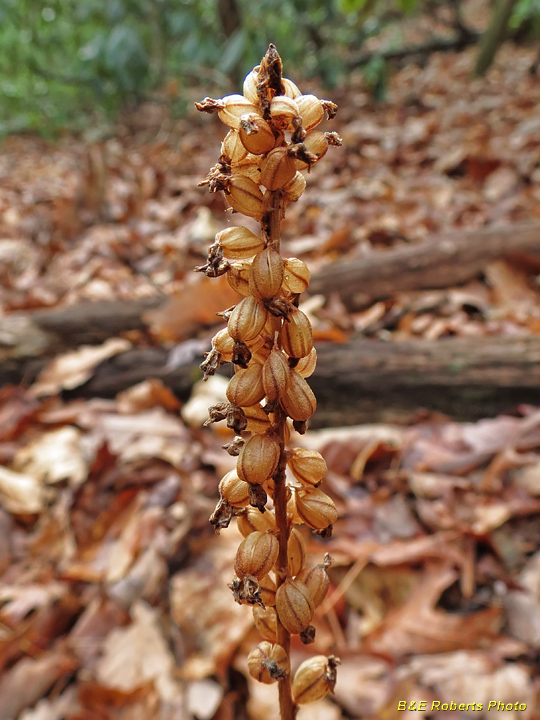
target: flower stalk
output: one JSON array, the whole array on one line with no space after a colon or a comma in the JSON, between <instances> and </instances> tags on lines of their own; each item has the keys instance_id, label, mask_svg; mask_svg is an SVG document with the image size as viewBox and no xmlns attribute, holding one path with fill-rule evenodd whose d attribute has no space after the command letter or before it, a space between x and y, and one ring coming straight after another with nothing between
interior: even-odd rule
<instances>
[{"instance_id":1,"label":"flower stalk","mask_svg":"<svg viewBox=\"0 0 540 720\"><path fill-rule=\"evenodd\" d=\"M333 118L338 107L332 102L301 93L297 86L282 74L282 62L273 44L259 65L246 76L242 95L230 95L220 99L206 98L195 106L202 112L216 113L229 128L217 163L202 182L211 192L223 191L232 211L258 220L261 228L259 236L242 227L231 227L217 234L215 243L209 248L207 263L196 269L212 278L226 274L229 284L242 296L237 305L222 312L228 326L216 334L201 366L207 379L224 362L232 362L236 371L227 388L227 401L209 409L209 423L225 420L236 436L223 447L237 459L236 470L226 474L219 484L220 500L210 520L218 532L236 518L244 539L237 552L231 589L236 602L253 606L254 622L264 639L250 654L247 667L251 675L261 682L278 684L281 720L294 720L299 704L315 701L334 689L338 658L318 656L300 666L293 679L290 666L291 634L297 634L306 645L313 641L316 632L311 623L316 607L323 602L329 583L326 571L331 558L316 566L306 564L304 539L296 526L304 525L323 537L329 537L338 514L332 499L319 488L327 468L320 453L288 447L292 428L302 435L317 404L307 380L317 364L311 325L299 306L300 295L309 285L309 269L300 259L281 257L280 226L287 206L299 199L306 185L304 173L323 157L329 146L342 144L337 133L324 133L315 129L325 117Z\"/></svg>"}]
</instances>

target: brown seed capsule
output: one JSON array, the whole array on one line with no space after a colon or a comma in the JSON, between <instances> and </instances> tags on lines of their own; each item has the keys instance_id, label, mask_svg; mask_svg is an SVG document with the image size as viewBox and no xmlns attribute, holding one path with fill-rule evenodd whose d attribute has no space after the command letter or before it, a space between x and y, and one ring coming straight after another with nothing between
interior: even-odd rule
<instances>
[{"instance_id":1,"label":"brown seed capsule","mask_svg":"<svg viewBox=\"0 0 540 720\"><path fill-rule=\"evenodd\" d=\"M284 262L284 271L283 288L285 291L297 294L302 293L308 288L310 280L310 272L306 264L297 258L287 258Z\"/></svg>"},{"instance_id":2,"label":"brown seed capsule","mask_svg":"<svg viewBox=\"0 0 540 720\"><path fill-rule=\"evenodd\" d=\"M273 475L278 465L280 454L279 446L277 442L265 434L257 434L249 438L243 446L237 460L237 472L240 478L245 481L252 484L260 484L264 482Z\"/></svg>"},{"instance_id":3,"label":"brown seed capsule","mask_svg":"<svg viewBox=\"0 0 540 720\"><path fill-rule=\"evenodd\" d=\"M228 321L228 333L235 341L248 342L256 338L261 332L266 322L267 316L267 311L264 305L256 298L252 296L248 296L242 300L234 309L231 314Z\"/></svg>"},{"instance_id":4,"label":"brown seed capsule","mask_svg":"<svg viewBox=\"0 0 540 720\"><path fill-rule=\"evenodd\" d=\"M221 355L223 361L228 362L232 361L232 354L234 346L234 341L229 334L227 328L224 328L217 332L212 339L212 348L218 351Z\"/></svg>"},{"instance_id":5,"label":"brown seed capsule","mask_svg":"<svg viewBox=\"0 0 540 720\"><path fill-rule=\"evenodd\" d=\"M243 408L247 423L245 430L252 433L264 433L270 426L271 422L267 414L259 403Z\"/></svg>"},{"instance_id":6,"label":"brown seed capsule","mask_svg":"<svg viewBox=\"0 0 540 720\"><path fill-rule=\"evenodd\" d=\"M276 642L277 628L276 610L272 607L262 608L258 605L253 607L252 612L255 626L263 638L272 642Z\"/></svg>"},{"instance_id":7,"label":"brown seed capsule","mask_svg":"<svg viewBox=\"0 0 540 720\"><path fill-rule=\"evenodd\" d=\"M282 284L284 275L284 261L280 254L272 246L260 251L253 259L250 274L250 289L253 295L262 299L271 299L279 290Z\"/></svg>"},{"instance_id":8,"label":"brown seed capsule","mask_svg":"<svg viewBox=\"0 0 540 720\"><path fill-rule=\"evenodd\" d=\"M337 510L333 500L320 489L303 487L303 488L294 490L296 512L301 521L310 527L317 530L325 529L336 521L337 517Z\"/></svg>"},{"instance_id":9,"label":"brown seed capsule","mask_svg":"<svg viewBox=\"0 0 540 720\"><path fill-rule=\"evenodd\" d=\"M262 513L254 507L246 507L242 513L237 518L237 526L239 530L244 537L255 531L260 531L262 532L275 530L275 516L269 511Z\"/></svg>"},{"instance_id":10,"label":"brown seed capsule","mask_svg":"<svg viewBox=\"0 0 540 720\"><path fill-rule=\"evenodd\" d=\"M221 146L221 154L227 157L231 163L235 163L244 159L248 152L242 143L240 137L239 132L231 129L224 139Z\"/></svg>"},{"instance_id":11,"label":"brown seed capsule","mask_svg":"<svg viewBox=\"0 0 540 720\"><path fill-rule=\"evenodd\" d=\"M320 564L314 567L307 567L302 570L296 579L305 584L312 596L315 608L321 604L327 595L330 585L330 580L324 564Z\"/></svg>"},{"instance_id":12,"label":"brown seed capsule","mask_svg":"<svg viewBox=\"0 0 540 720\"><path fill-rule=\"evenodd\" d=\"M248 229L240 226L230 227L217 233L215 240L222 248L223 254L226 258L235 260L248 259L253 257L264 248L264 241Z\"/></svg>"},{"instance_id":13,"label":"brown seed capsule","mask_svg":"<svg viewBox=\"0 0 540 720\"><path fill-rule=\"evenodd\" d=\"M294 99L300 96L301 92L294 82L287 78L282 78L282 83L285 89L285 95L290 98Z\"/></svg>"},{"instance_id":14,"label":"brown seed capsule","mask_svg":"<svg viewBox=\"0 0 540 720\"><path fill-rule=\"evenodd\" d=\"M236 574L240 579L248 575L254 577L261 578L270 572L277 559L279 548L278 541L274 535L266 532L255 531L247 536L241 543L236 554L234 568Z\"/></svg>"},{"instance_id":15,"label":"brown seed capsule","mask_svg":"<svg viewBox=\"0 0 540 720\"><path fill-rule=\"evenodd\" d=\"M222 499L233 507L246 507L249 503L249 495L250 489L249 484L239 478L235 470L231 470L223 476L219 484L219 491Z\"/></svg>"},{"instance_id":16,"label":"brown seed capsule","mask_svg":"<svg viewBox=\"0 0 540 720\"><path fill-rule=\"evenodd\" d=\"M300 172L296 172L295 176L287 183L283 187L285 195L285 199L290 202L295 202L302 196L307 184L305 177Z\"/></svg>"},{"instance_id":17,"label":"brown seed capsule","mask_svg":"<svg viewBox=\"0 0 540 720\"><path fill-rule=\"evenodd\" d=\"M262 381L262 364L251 362L247 369L237 369L227 388L226 393L229 402L238 407L245 407L254 405L264 398L264 387Z\"/></svg>"},{"instance_id":18,"label":"brown seed capsule","mask_svg":"<svg viewBox=\"0 0 540 720\"><path fill-rule=\"evenodd\" d=\"M305 704L319 700L329 693L333 693L336 681L336 669L340 662L339 659L332 656L328 657L321 655L312 657L302 663L296 673L292 685L292 693L294 702L298 704Z\"/></svg>"},{"instance_id":19,"label":"brown seed capsule","mask_svg":"<svg viewBox=\"0 0 540 720\"><path fill-rule=\"evenodd\" d=\"M288 571L291 576L295 577L300 573L305 563L306 551L304 540L302 535L298 529L293 528L289 536L287 549L288 555Z\"/></svg>"},{"instance_id":20,"label":"brown seed capsule","mask_svg":"<svg viewBox=\"0 0 540 720\"><path fill-rule=\"evenodd\" d=\"M268 153L262 164L260 181L263 186L272 191L274 191L282 187L287 183L292 180L296 173L295 160L288 156L286 148L282 147L278 147Z\"/></svg>"},{"instance_id":21,"label":"brown seed capsule","mask_svg":"<svg viewBox=\"0 0 540 720\"><path fill-rule=\"evenodd\" d=\"M229 286L239 294L244 297L250 296L249 279L251 264L251 260L240 260L230 264L229 268L226 275Z\"/></svg>"},{"instance_id":22,"label":"brown seed capsule","mask_svg":"<svg viewBox=\"0 0 540 720\"><path fill-rule=\"evenodd\" d=\"M313 95L300 95L295 100L299 113L302 119L303 128L307 131L309 131L316 127L324 118L324 110L320 99Z\"/></svg>"},{"instance_id":23,"label":"brown seed capsule","mask_svg":"<svg viewBox=\"0 0 540 720\"><path fill-rule=\"evenodd\" d=\"M302 311L294 307L292 311L289 315L288 321L284 322L281 330L280 337L283 349L290 357L301 358L309 354L313 346L313 334L311 324L308 318Z\"/></svg>"},{"instance_id":24,"label":"brown seed capsule","mask_svg":"<svg viewBox=\"0 0 540 720\"><path fill-rule=\"evenodd\" d=\"M273 579L268 575L267 575L259 580L259 586L261 599L263 603L266 607L271 607L275 606L276 598L276 585ZM264 513L265 515L268 513Z\"/></svg>"},{"instance_id":25,"label":"brown seed capsule","mask_svg":"<svg viewBox=\"0 0 540 720\"><path fill-rule=\"evenodd\" d=\"M281 623L288 631L294 634L299 634L309 626L314 614L314 607L313 600L309 591L304 584L292 579L287 579L278 589L276 595L276 609Z\"/></svg>"},{"instance_id":26,"label":"brown seed capsule","mask_svg":"<svg viewBox=\"0 0 540 720\"><path fill-rule=\"evenodd\" d=\"M294 420L302 422L307 421L316 410L316 399L311 389L304 378L301 377L296 371L292 370L290 374L285 392L280 399L281 404L286 413Z\"/></svg>"},{"instance_id":27,"label":"brown seed capsule","mask_svg":"<svg viewBox=\"0 0 540 720\"><path fill-rule=\"evenodd\" d=\"M300 115L298 107L295 100L286 96L278 95L271 100L270 111L272 125L279 130L285 131L290 128L293 119Z\"/></svg>"},{"instance_id":28,"label":"brown seed capsule","mask_svg":"<svg viewBox=\"0 0 540 720\"><path fill-rule=\"evenodd\" d=\"M268 123L257 113L249 113L242 116L240 120L239 136L244 147L251 153L257 155L265 154L273 148L275 143L275 137Z\"/></svg>"},{"instance_id":29,"label":"brown seed capsule","mask_svg":"<svg viewBox=\"0 0 540 720\"><path fill-rule=\"evenodd\" d=\"M221 121L230 127L238 130L240 126L240 119L242 115L253 112L257 112L258 108L245 97L242 95L234 94L223 97L222 101L224 105L223 109L218 111L218 115Z\"/></svg>"},{"instance_id":30,"label":"brown seed capsule","mask_svg":"<svg viewBox=\"0 0 540 720\"><path fill-rule=\"evenodd\" d=\"M296 479L304 485L311 486L315 486L319 484L327 473L327 466L325 460L319 452L302 448L295 448L289 457L288 464Z\"/></svg>"},{"instance_id":31,"label":"brown seed capsule","mask_svg":"<svg viewBox=\"0 0 540 720\"><path fill-rule=\"evenodd\" d=\"M260 682L267 684L272 684L289 673L289 661L287 653L282 646L265 641L263 641L248 654L248 670L251 676Z\"/></svg>"},{"instance_id":32,"label":"brown seed capsule","mask_svg":"<svg viewBox=\"0 0 540 720\"><path fill-rule=\"evenodd\" d=\"M268 359L263 366L263 384L265 391L266 398L270 401L277 400L285 391L289 376L290 370L287 360L282 351L275 347L272 350Z\"/></svg>"},{"instance_id":33,"label":"brown seed capsule","mask_svg":"<svg viewBox=\"0 0 540 720\"><path fill-rule=\"evenodd\" d=\"M317 356L316 349L312 348L311 352L305 357L300 359L298 363L295 367L296 372L300 375L305 378L310 377L313 373L316 367L317 360Z\"/></svg>"},{"instance_id":34,"label":"brown seed capsule","mask_svg":"<svg viewBox=\"0 0 540 720\"><path fill-rule=\"evenodd\" d=\"M260 181L262 157L252 154L248 154L243 160L231 166L231 172L233 176L242 176L252 180L258 187Z\"/></svg>"},{"instance_id":35,"label":"brown seed capsule","mask_svg":"<svg viewBox=\"0 0 540 720\"><path fill-rule=\"evenodd\" d=\"M311 153L316 156L315 162L317 162L328 152L329 142L324 132L317 131L313 131L308 133L303 142L307 150ZM296 164L297 169L304 170L309 166L307 164L297 159Z\"/></svg>"},{"instance_id":36,"label":"brown seed capsule","mask_svg":"<svg viewBox=\"0 0 540 720\"><path fill-rule=\"evenodd\" d=\"M243 87L243 95L252 103L258 107L259 100L257 90L258 75L260 67L258 64L251 72L247 74L244 80Z\"/></svg>"},{"instance_id":37,"label":"brown seed capsule","mask_svg":"<svg viewBox=\"0 0 540 720\"><path fill-rule=\"evenodd\" d=\"M228 201L235 211L259 220L261 219L264 211L263 200L263 195L259 187L254 180L241 174L233 174L229 179L227 195Z\"/></svg>"}]
</instances>

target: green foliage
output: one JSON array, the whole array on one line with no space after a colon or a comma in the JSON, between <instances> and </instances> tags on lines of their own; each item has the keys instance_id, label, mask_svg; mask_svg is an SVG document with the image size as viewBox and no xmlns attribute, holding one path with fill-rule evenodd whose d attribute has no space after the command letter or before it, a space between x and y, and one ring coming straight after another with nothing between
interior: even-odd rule
<instances>
[{"instance_id":1,"label":"green foliage","mask_svg":"<svg viewBox=\"0 0 540 720\"><path fill-rule=\"evenodd\" d=\"M514 8L510 21L510 27L516 29L521 27L526 24L531 28L533 34L537 39L540 35L540 0L518 0Z\"/></svg>"}]
</instances>

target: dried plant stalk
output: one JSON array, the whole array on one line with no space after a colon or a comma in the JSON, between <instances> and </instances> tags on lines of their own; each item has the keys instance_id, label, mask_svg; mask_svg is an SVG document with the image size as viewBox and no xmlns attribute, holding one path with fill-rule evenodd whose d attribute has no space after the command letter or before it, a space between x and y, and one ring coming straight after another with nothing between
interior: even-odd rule
<instances>
[{"instance_id":1,"label":"dried plant stalk","mask_svg":"<svg viewBox=\"0 0 540 720\"><path fill-rule=\"evenodd\" d=\"M242 297L236 306L224 312L229 325L217 333L201 367L208 378L223 362L232 361L236 370L227 390L228 402L211 408L208 423L224 420L237 436L224 447L237 459L237 468L220 481L220 500L210 520L218 532L236 516L244 539L239 547L235 563L236 574L230 586L236 602L253 605L255 624L265 640L249 654L249 674L264 683L278 682L281 720L295 720L298 704L315 701L334 689L338 659L316 656L312 663L302 664L291 683L290 660L291 634L298 634L305 644L313 641L315 631L311 623L315 609L327 593L329 556L317 567L307 565L303 537L293 526L304 524L322 537L329 537L337 514L333 501L319 487L327 468L320 454L298 448L287 450L292 425L302 435L317 403L306 379L314 370L316 358L310 321L299 307L299 296L309 285L309 269L298 258L283 259L280 253L280 225L288 204L298 201L306 185L303 174L322 158L330 145L340 146L339 135L314 130L326 116L333 118L338 107L333 102L302 94L294 82L282 76L282 63L275 47L271 44L261 63L246 76L242 95L230 95L220 99L206 98L195 106L201 111L217 114L230 129L222 144L221 155L201 185L207 185L212 192L223 191L233 211L260 221L261 231L259 236L244 228L230 228L217 234L205 265L196 269L212 278L224 274ZM287 481L287 463L295 480ZM266 507L270 497L274 509Z\"/></svg>"}]
</instances>

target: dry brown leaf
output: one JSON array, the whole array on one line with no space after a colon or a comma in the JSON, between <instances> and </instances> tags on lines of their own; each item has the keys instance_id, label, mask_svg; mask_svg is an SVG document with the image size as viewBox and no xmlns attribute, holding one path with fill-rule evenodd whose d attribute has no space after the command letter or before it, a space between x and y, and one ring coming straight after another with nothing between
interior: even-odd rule
<instances>
[{"instance_id":1,"label":"dry brown leaf","mask_svg":"<svg viewBox=\"0 0 540 720\"><path fill-rule=\"evenodd\" d=\"M0 504L8 511L14 514L32 514L41 512L44 506L45 501L42 483L36 478L31 475L15 472L4 467L0 466Z\"/></svg>"},{"instance_id":2,"label":"dry brown leaf","mask_svg":"<svg viewBox=\"0 0 540 720\"><path fill-rule=\"evenodd\" d=\"M132 414L151 409L155 407L162 407L168 411L175 411L179 408L180 404L173 392L158 379L150 378L118 394L116 398L118 412L122 414Z\"/></svg>"},{"instance_id":3,"label":"dry brown leaf","mask_svg":"<svg viewBox=\"0 0 540 720\"><path fill-rule=\"evenodd\" d=\"M77 486L84 482L87 476L89 463L82 445L82 432L76 428L69 425L46 433L22 448L16 453L12 466L15 471L31 475L42 483L50 485L61 482L67 482L72 486Z\"/></svg>"}]
</instances>

